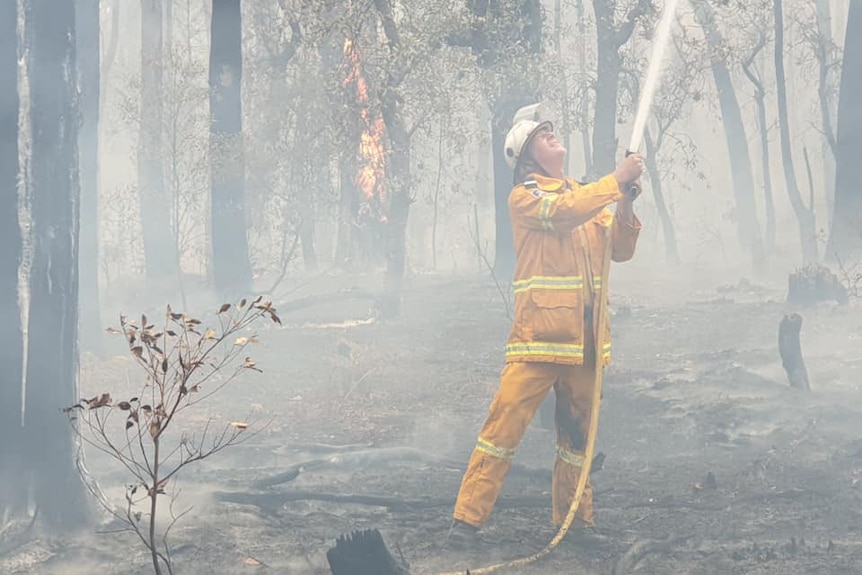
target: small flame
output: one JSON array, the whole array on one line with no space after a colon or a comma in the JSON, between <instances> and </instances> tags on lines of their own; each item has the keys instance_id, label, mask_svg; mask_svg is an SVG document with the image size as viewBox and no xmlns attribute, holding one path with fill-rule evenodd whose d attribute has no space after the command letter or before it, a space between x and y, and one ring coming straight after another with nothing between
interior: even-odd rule
<instances>
[{"instance_id":1,"label":"small flame","mask_svg":"<svg viewBox=\"0 0 862 575\"><path fill-rule=\"evenodd\" d=\"M343 82L345 86L355 82L357 97L361 107L360 114L364 122L365 126L360 136L359 153L362 163L354 180L368 202L377 204L381 211L384 204L385 150L383 143L385 134L385 126L382 116L379 112L372 113L370 108L367 82L362 73L359 55L352 40L346 39L344 44L343 51L351 66L350 72ZM385 220L385 215L380 217Z\"/></svg>"}]
</instances>

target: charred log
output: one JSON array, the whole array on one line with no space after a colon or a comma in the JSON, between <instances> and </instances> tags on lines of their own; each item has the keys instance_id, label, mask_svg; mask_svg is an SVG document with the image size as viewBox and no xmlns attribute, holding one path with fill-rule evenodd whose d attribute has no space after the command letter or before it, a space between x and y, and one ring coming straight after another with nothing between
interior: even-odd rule
<instances>
[{"instance_id":1,"label":"charred log","mask_svg":"<svg viewBox=\"0 0 862 575\"><path fill-rule=\"evenodd\" d=\"M808 376L801 350L800 335L803 319L799 314L793 313L784 316L779 327L778 345L783 367L787 374L790 385L795 388L810 391Z\"/></svg>"},{"instance_id":2,"label":"charred log","mask_svg":"<svg viewBox=\"0 0 862 575\"><path fill-rule=\"evenodd\" d=\"M790 274L788 281L788 287L787 304L807 306L826 301L834 301L841 305L848 303L849 299L848 289L835 274L825 267L817 264L810 264Z\"/></svg>"},{"instance_id":3,"label":"charred log","mask_svg":"<svg viewBox=\"0 0 862 575\"><path fill-rule=\"evenodd\" d=\"M353 532L348 535L344 535L338 538L335 546L327 551L327 558L332 575L409 575L409 571L403 561L395 559L387 548L380 532L376 529Z\"/></svg>"}]
</instances>

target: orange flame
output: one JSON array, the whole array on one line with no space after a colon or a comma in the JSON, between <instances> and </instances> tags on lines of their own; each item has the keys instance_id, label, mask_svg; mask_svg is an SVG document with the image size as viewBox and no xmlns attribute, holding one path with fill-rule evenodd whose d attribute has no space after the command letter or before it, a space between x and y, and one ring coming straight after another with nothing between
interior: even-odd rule
<instances>
[{"instance_id":1,"label":"orange flame","mask_svg":"<svg viewBox=\"0 0 862 575\"><path fill-rule=\"evenodd\" d=\"M385 125L382 117L379 112L372 113L370 108L367 82L362 73L360 58L352 40L346 39L344 44L343 51L351 66L350 72L343 82L345 86L355 82L357 97L361 107L360 113L365 125L360 137L359 152L362 162L354 181L369 203L377 203L381 211L384 204L385 150L383 143L385 132Z\"/></svg>"}]
</instances>

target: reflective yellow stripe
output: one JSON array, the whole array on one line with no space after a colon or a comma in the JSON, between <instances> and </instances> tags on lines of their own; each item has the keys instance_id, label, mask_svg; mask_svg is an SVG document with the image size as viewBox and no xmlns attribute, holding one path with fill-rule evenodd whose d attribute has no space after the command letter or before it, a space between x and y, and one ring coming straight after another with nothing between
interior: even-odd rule
<instances>
[{"instance_id":1,"label":"reflective yellow stripe","mask_svg":"<svg viewBox=\"0 0 862 575\"><path fill-rule=\"evenodd\" d=\"M480 437L477 441L476 450L491 456L503 459L511 459L515 453L515 449L508 449L496 446Z\"/></svg>"},{"instance_id":2,"label":"reflective yellow stripe","mask_svg":"<svg viewBox=\"0 0 862 575\"><path fill-rule=\"evenodd\" d=\"M610 358L611 354L611 349L612 345L611 342L607 342L603 344L603 359L607 359Z\"/></svg>"},{"instance_id":3,"label":"reflective yellow stripe","mask_svg":"<svg viewBox=\"0 0 862 575\"><path fill-rule=\"evenodd\" d=\"M602 280L601 276L594 276L593 281L593 289L597 291L602 289Z\"/></svg>"},{"instance_id":4,"label":"reflective yellow stripe","mask_svg":"<svg viewBox=\"0 0 862 575\"><path fill-rule=\"evenodd\" d=\"M557 456L559 459L575 467L579 468L583 467L585 460L584 455L573 452L563 447L558 445L556 450Z\"/></svg>"},{"instance_id":5,"label":"reflective yellow stripe","mask_svg":"<svg viewBox=\"0 0 862 575\"><path fill-rule=\"evenodd\" d=\"M545 194L540 201L539 208L539 218L544 229L548 231L553 231L554 229L549 216L552 204L559 199L559 194Z\"/></svg>"},{"instance_id":6,"label":"reflective yellow stripe","mask_svg":"<svg viewBox=\"0 0 862 575\"><path fill-rule=\"evenodd\" d=\"M513 282L513 285L515 293L521 293L533 289L555 289L559 290L572 289L582 289L584 286L583 276L533 276L529 278Z\"/></svg>"},{"instance_id":7,"label":"reflective yellow stripe","mask_svg":"<svg viewBox=\"0 0 862 575\"><path fill-rule=\"evenodd\" d=\"M506 356L556 356L576 358L583 358L583 346L576 344L553 343L539 342L520 342L516 343L511 343L506 346Z\"/></svg>"}]
</instances>

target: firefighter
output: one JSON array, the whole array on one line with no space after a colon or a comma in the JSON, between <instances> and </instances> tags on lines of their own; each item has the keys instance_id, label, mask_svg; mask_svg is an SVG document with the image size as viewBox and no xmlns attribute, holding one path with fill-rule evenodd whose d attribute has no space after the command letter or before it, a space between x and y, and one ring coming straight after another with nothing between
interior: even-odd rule
<instances>
[{"instance_id":1,"label":"firefighter","mask_svg":"<svg viewBox=\"0 0 862 575\"><path fill-rule=\"evenodd\" d=\"M601 367L596 365L594 313L603 298L607 298L607 284L601 276L606 234L612 234L612 261L623 262L633 257L641 225L632 208L640 186L635 186L643 170L643 158L635 153L623 159L615 171L590 184L579 183L564 175L566 150L555 136L552 122L517 118L503 144L506 161L516 174L508 201L517 257L514 278L515 314L506 349L506 358L498 390L482 427L458 493L447 544L458 547L477 539L477 532L491 514L516 449L533 416L552 388L555 392L556 457L552 481L552 520L559 528L569 511L584 460L596 369L602 369L610 360L610 329L605 321ZM592 490L587 482L570 537L591 542L602 538L593 532ZM607 208L616 203L615 213Z\"/></svg>"}]
</instances>

